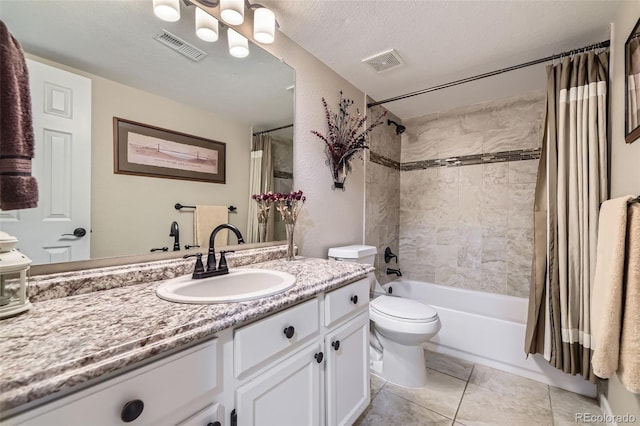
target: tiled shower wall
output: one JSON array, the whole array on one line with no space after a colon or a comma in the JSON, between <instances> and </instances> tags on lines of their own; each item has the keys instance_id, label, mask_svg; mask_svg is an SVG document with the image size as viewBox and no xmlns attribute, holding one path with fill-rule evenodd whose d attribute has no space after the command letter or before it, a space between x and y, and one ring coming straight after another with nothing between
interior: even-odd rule
<instances>
[{"instance_id":1,"label":"tiled shower wall","mask_svg":"<svg viewBox=\"0 0 640 426\"><path fill-rule=\"evenodd\" d=\"M452 157L539 148L541 144L544 108L544 97L541 91L519 97L500 100L405 120L407 130L402 139L401 165L435 159L449 159L450 166L427 167L434 162L424 162L424 168L403 169L400 173L400 228L399 257L403 275L411 279L483 291L525 297L528 293L532 255L532 226L534 193L538 160L525 160L462 165L453 165ZM368 176L381 178L379 194L397 199L391 192L389 175L375 169Z\"/></svg>"},{"instance_id":2,"label":"tiled shower wall","mask_svg":"<svg viewBox=\"0 0 640 426\"><path fill-rule=\"evenodd\" d=\"M366 164L365 219L365 244L376 246L378 250L378 255L375 262L376 269L375 273L379 282L384 284L396 276L388 276L385 272L387 266L384 261L384 249L389 246L393 252L398 255L399 247L400 184L400 172L399 167L401 144L400 136L396 134L394 125L387 125L387 118L400 123L398 118L387 112L387 116L383 117L383 123L375 128L369 136L370 149L367 154L368 160ZM369 120L373 120L386 110L379 105L368 109L367 116ZM395 269L399 266L392 260L388 266Z\"/></svg>"}]
</instances>

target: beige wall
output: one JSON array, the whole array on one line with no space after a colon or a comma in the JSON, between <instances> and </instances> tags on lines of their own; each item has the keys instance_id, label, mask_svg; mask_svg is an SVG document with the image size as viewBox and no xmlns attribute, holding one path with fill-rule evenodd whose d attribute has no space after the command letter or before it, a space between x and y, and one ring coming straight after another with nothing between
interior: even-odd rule
<instances>
[{"instance_id":1,"label":"beige wall","mask_svg":"<svg viewBox=\"0 0 640 426\"><path fill-rule=\"evenodd\" d=\"M251 132L250 128L212 114L186 105L101 78L93 76L93 95L92 192L92 257L105 257L121 253L124 247L128 253L146 253L152 247L172 246L173 238L168 236L171 222L175 220L180 226L181 245L193 243L193 210L177 211L173 206L178 202L188 205L206 204L238 207L237 213L229 213L229 222L237 226L245 233L249 198L249 164ZM226 143L226 184L220 184L113 174L113 139L112 120L113 116L220 141ZM114 226L126 222L127 227ZM230 242L235 243L233 236Z\"/></svg>"},{"instance_id":2,"label":"beige wall","mask_svg":"<svg viewBox=\"0 0 640 426\"><path fill-rule=\"evenodd\" d=\"M249 197L248 188L251 129L210 113L94 75L40 58L29 56L33 59L90 78L92 82L92 143L91 258L148 253L151 248L166 246L171 250L173 238L169 236L170 223L175 220L180 225L180 245L193 244L193 211L180 212L174 209L174 204L178 202L188 205L202 204L219 205L233 205L239 208L237 212L229 214L229 222L237 226L244 232L246 226ZM113 157L113 116L210 139L226 142L226 184L221 184L114 174Z\"/></svg>"},{"instance_id":3,"label":"beige wall","mask_svg":"<svg viewBox=\"0 0 640 426\"><path fill-rule=\"evenodd\" d=\"M611 197L616 198L625 195L640 195L640 139L631 144L625 144L624 135L625 126L624 121L625 114L624 79L624 44L640 15L640 1L626 1L621 3L612 28L610 70L610 94L611 156ZM625 389L616 376L609 380L602 382L602 388L607 397L613 413L617 415L631 414L640 420L640 395L630 393Z\"/></svg>"},{"instance_id":4,"label":"beige wall","mask_svg":"<svg viewBox=\"0 0 640 426\"><path fill-rule=\"evenodd\" d=\"M345 191L331 189L332 181L331 172L325 164L324 144L309 132L315 130L325 133L327 129L321 98L325 97L330 107L337 108L340 90L346 97L354 100L353 110L365 111L365 95L323 63L281 33L277 31L275 43L261 46L295 69L296 75L295 100L294 154L294 189L303 190L308 199L299 216L295 232L295 240L301 255L326 258L328 248L332 246L363 243L364 237L364 165L356 160L353 165L353 171L347 178ZM252 16L247 16L245 22L239 30L252 40ZM214 16L219 16L218 8L209 8L202 6Z\"/></svg>"}]
</instances>

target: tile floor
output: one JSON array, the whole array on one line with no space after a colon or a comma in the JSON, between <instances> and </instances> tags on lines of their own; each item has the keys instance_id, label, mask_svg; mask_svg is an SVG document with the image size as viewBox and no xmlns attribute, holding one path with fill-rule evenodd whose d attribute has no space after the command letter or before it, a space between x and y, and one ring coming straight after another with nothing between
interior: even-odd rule
<instances>
[{"instance_id":1,"label":"tile floor","mask_svg":"<svg viewBox=\"0 0 640 426\"><path fill-rule=\"evenodd\" d=\"M425 351L428 385L419 389L409 389L396 386L376 376L371 375L371 404L354 425L360 426L371 425L399 426L420 425L453 425L457 426L488 425L494 426L501 425L515 426L542 425L560 426L576 424L575 413L589 413L600 416L601 412L595 399L589 398L518 376L437 353Z\"/></svg>"}]
</instances>

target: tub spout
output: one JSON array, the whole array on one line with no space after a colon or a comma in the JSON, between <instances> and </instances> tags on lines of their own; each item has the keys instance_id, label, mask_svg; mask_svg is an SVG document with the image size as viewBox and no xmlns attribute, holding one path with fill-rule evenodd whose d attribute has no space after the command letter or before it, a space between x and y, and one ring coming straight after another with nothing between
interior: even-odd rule
<instances>
[{"instance_id":1,"label":"tub spout","mask_svg":"<svg viewBox=\"0 0 640 426\"><path fill-rule=\"evenodd\" d=\"M402 274L399 268L397 269L387 268L386 271L387 275L395 274L399 277L403 275Z\"/></svg>"}]
</instances>

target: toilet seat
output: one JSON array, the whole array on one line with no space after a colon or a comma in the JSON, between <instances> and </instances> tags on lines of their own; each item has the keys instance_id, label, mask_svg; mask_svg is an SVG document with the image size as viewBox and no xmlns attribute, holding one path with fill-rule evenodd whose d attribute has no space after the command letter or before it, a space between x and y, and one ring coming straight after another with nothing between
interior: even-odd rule
<instances>
[{"instance_id":1,"label":"toilet seat","mask_svg":"<svg viewBox=\"0 0 640 426\"><path fill-rule=\"evenodd\" d=\"M415 323L427 323L435 321L439 318L436 310L430 306L421 303L414 300L384 295L382 295L370 301L370 311L392 320Z\"/></svg>"}]
</instances>

